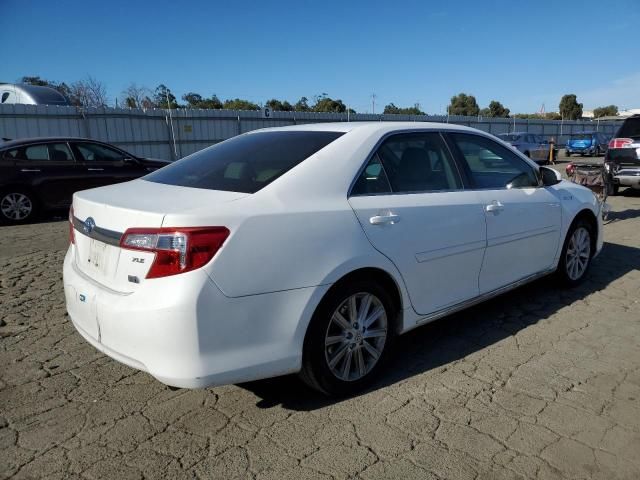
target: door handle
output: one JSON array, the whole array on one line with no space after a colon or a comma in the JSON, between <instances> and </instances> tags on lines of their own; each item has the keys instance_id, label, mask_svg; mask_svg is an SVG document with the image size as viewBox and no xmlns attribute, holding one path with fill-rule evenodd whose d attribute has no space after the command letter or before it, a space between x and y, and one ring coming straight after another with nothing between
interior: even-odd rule
<instances>
[{"instance_id":1,"label":"door handle","mask_svg":"<svg viewBox=\"0 0 640 480\"><path fill-rule=\"evenodd\" d=\"M24 168L20 170L22 171L20 172L39 172L42 170L38 169L28 169Z\"/></svg>"},{"instance_id":2,"label":"door handle","mask_svg":"<svg viewBox=\"0 0 640 480\"><path fill-rule=\"evenodd\" d=\"M104 171L104 169L102 168L89 168L86 170L91 171Z\"/></svg>"},{"instance_id":3,"label":"door handle","mask_svg":"<svg viewBox=\"0 0 640 480\"><path fill-rule=\"evenodd\" d=\"M495 200L490 203L491 204L485 205L485 211L488 212L498 213L504 210L504 205L500 202Z\"/></svg>"},{"instance_id":4,"label":"door handle","mask_svg":"<svg viewBox=\"0 0 640 480\"><path fill-rule=\"evenodd\" d=\"M379 225L390 224L392 225L400 221L400 216L395 214L390 213L386 215L378 215L371 217L369 221L373 225Z\"/></svg>"}]
</instances>

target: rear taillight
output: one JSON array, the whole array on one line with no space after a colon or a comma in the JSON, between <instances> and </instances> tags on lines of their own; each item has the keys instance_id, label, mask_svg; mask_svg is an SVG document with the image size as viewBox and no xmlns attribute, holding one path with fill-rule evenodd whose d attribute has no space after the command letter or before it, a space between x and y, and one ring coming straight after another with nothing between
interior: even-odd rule
<instances>
[{"instance_id":1,"label":"rear taillight","mask_svg":"<svg viewBox=\"0 0 640 480\"><path fill-rule=\"evenodd\" d=\"M614 138L610 142L609 141L608 148L616 149L625 148L632 148L633 140L629 138Z\"/></svg>"},{"instance_id":2,"label":"rear taillight","mask_svg":"<svg viewBox=\"0 0 640 480\"><path fill-rule=\"evenodd\" d=\"M71 206L69 212L69 238L70 244L75 244L75 237L74 226L73 222L74 216L73 206Z\"/></svg>"},{"instance_id":3,"label":"rear taillight","mask_svg":"<svg viewBox=\"0 0 640 480\"><path fill-rule=\"evenodd\" d=\"M122 237L120 247L125 249L146 251L155 253L155 258L147 274L146 279L163 277L186 272L202 267L212 259L229 235L229 230L224 227L197 227L189 228L178 227L174 228L132 228L127 230Z\"/></svg>"}]
</instances>

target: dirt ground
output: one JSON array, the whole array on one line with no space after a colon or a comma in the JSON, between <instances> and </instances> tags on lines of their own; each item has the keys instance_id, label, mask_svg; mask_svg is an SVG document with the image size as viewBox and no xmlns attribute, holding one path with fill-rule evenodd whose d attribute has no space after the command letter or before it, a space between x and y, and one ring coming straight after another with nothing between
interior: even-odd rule
<instances>
[{"instance_id":1,"label":"dirt ground","mask_svg":"<svg viewBox=\"0 0 640 480\"><path fill-rule=\"evenodd\" d=\"M0 477L62 479L216 478L303 479L320 478L485 479L636 479L640 478L640 192L627 192L609 200L613 210L605 227L605 245L583 285L573 290L560 290L547 278L401 337L396 354L377 384L369 392L347 400L329 400L307 389L294 376L203 390L170 390L148 375L117 363L89 346L75 331L66 315L60 270L67 245L67 223L61 220L16 227L0 227L2 243L0 254Z\"/></svg>"}]
</instances>

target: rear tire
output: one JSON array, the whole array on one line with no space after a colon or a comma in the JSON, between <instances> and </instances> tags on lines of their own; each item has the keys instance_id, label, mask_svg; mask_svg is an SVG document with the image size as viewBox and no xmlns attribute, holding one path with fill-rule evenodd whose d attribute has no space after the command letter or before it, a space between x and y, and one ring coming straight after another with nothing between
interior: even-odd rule
<instances>
[{"instance_id":1,"label":"rear tire","mask_svg":"<svg viewBox=\"0 0 640 480\"><path fill-rule=\"evenodd\" d=\"M555 273L560 282L566 286L571 287L578 285L584 280L591 264L591 260L593 256L593 238L596 233L590 223L583 219L577 219L571 226L567 234L563 247L558 267Z\"/></svg>"},{"instance_id":2,"label":"rear tire","mask_svg":"<svg viewBox=\"0 0 640 480\"><path fill-rule=\"evenodd\" d=\"M337 287L324 298L314 314L306 334L303 353L302 369L300 375L303 381L313 388L329 396L344 396L353 394L364 389L372 382L387 359L395 337L395 322L398 311L389 294L377 283L364 279L355 279Z\"/></svg>"},{"instance_id":3,"label":"rear tire","mask_svg":"<svg viewBox=\"0 0 640 480\"><path fill-rule=\"evenodd\" d=\"M0 222L7 224L21 224L31 222L37 217L38 211L38 205L34 195L29 191L19 188L10 188L0 192Z\"/></svg>"}]
</instances>

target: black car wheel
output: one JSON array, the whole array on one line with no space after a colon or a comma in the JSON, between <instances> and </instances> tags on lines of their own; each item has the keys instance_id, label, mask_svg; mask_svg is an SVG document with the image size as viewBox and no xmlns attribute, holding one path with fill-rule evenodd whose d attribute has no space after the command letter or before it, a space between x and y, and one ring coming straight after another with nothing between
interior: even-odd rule
<instances>
[{"instance_id":1,"label":"black car wheel","mask_svg":"<svg viewBox=\"0 0 640 480\"><path fill-rule=\"evenodd\" d=\"M28 191L20 189L10 189L0 192L0 218L3 223L17 224L31 221L36 217L37 211L37 203L34 196Z\"/></svg>"},{"instance_id":2,"label":"black car wheel","mask_svg":"<svg viewBox=\"0 0 640 480\"><path fill-rule=\"evenodd\" d=\"M342 396L356 393L370 384L388 356L394 337L394 323L397 313L397 309L386 290L376 283L365 279L357 279L344 284L328 294L316 311L311 321L305 338L301 376L302 380L310 386L328 395Z\"/></svg>"}]
</instances>

